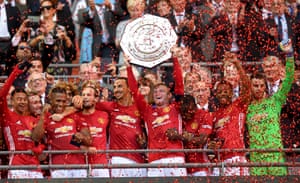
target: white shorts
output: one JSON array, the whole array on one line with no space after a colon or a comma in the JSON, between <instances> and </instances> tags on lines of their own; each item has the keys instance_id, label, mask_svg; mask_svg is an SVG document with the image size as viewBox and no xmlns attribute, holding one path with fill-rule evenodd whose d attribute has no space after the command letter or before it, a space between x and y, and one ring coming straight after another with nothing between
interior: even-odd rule
<instances>
[{"instance_id":1,"label":"white shorts","mask_svg":"<svg viewBox=\"0 0 300 183\"><path fill-rule=\"evenodd\" d=\"M148 177L168 177L183 176L187 176L187 172L186 168L149 168L148 171ZM150 162L150 164L164 164L181 163L185 163L185 161L184 157L173 157L171 158L164 158Z\"/></svg>"},{"instance_id":2,"label":"white shorts","mask_svg":"<svg viewBox=\"0 0 300 183\"><path fill-rule=\"evenodd\" d=\"M189 176L207 176L210 174L206 171L199 171L189 174Z\"/></svg>"},{"instance_id":3,"label":"white shorts","mask_svg":"<svg viewBox=\"0 0 300 183\"><path fill-rule=\"evenodd\" d=\"M224 167L223 170L224 175L227 176L248 176L249 174L249 168L247 167ZM240 162L242 163L247 162L246 158L243 156L235 156L231 158L229 158L224 160L224 163L236 163ZM213 168L212 176L220 176L222 170L223 169L215 167L217 168Z\"/></svg>"},{"instance_id":4,"label":"white shorts","mask_svg":"<svg viewBox=\"0 0 300 183\"><path fill-rule=\"evenodd\" d=\"M54 178L86 178L87 176L87 170L83 169L66 169L68 170L63 169L61 170L52 170L51 173L51 177Z\"/></svg>"},{"instance_id":5,"label":"white shorts","mask_svg":"<svg viewBox=\"0 0 300 183\"><path fill-rule=\"evenodd\" d=\"M90 170L90 177L102 177L109 178L110 176L110 174L109 169L94 169Z\"/></svg>"},{"instance_id":6,"label":"white shorts","mask_svg":"<svg viewBox=\"0 0 300 183\"><path fill-rule=\"evenodd\" d=\"M126 168L120 169L112 168L111 173L111 177L146 177L147 175L147 169L145 168ZM122 157L115 156L111 158L111 164L137 164L137 162L133 160L123 157Z\"/></svg>"},{"instance_id":7,"label":"white shorts","mask_svg":"<svg viewBox=\"0 0 300 183\"><path fill-rule=\"evenodd\" d=\"M42 172L35 171L29 170L9 170L8 173L8 179L27 179L27 178L31 179L35 179L38 178L36 179L42 178L40 179L44 178Z\"/></svg>"}]
</instances>

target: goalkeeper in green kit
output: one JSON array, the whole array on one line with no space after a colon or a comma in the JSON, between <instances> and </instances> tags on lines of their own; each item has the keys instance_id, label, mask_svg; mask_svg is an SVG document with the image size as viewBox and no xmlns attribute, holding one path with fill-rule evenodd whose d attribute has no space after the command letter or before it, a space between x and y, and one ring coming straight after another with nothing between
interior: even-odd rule
<instances>
[{"instance_id":1,"label":"goalkeeper in green kit","mask_svg":"<svg viewBox=\"0 0 300 183\"><path fill-rule=\"evenodd\" d=\"M251 149L282 149L283 147L280 126L280 115L282 107L286 100L287 95L291 88L294 76L294 61L293 52L291 47L291 43L290 41L279 47L286 53L286 76L282 83L281 87L279 89L275 94L270 97L267 96L266 91L266 81L263 74L259 74L253 75L251 79L252 87L252 99L251 103L248 107L247 116L247 126L249 133L249 140ZM250 162L257 162L268 163L275 162L285 162L284 156L284 152L250 152ZM251 175L287 175L287 167L253 167L249 170ZM268 56L263 59L276 59L273 61L279 61L277 57L273 56Z\"/></svg>"}]
</instances>

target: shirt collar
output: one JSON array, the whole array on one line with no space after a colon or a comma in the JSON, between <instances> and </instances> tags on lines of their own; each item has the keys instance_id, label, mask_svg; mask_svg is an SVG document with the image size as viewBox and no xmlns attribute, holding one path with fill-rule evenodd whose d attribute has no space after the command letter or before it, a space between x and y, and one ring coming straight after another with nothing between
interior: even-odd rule
<instances>
[{"instance_id":1,"label":"shirt collar","mask_svg":"<svg viewBox=\"0 0 300 183\"><path fill-rule=\"evenodd\" d=\"M206 104L202 106L199 104L197 104L198 109L207 110L208 110L208 103L206 103Z\"/></svg>"},{"instance_id":2,"label":"shirt collar","mask_svg":"<svg viewBox=\"0 0 300 183\"><path fill-rule=\"evenodd\" d=\"M173 12L175 16L185 16L185 11L181 12L177 12L174 10Z\"/></svg>"}]
</instances>

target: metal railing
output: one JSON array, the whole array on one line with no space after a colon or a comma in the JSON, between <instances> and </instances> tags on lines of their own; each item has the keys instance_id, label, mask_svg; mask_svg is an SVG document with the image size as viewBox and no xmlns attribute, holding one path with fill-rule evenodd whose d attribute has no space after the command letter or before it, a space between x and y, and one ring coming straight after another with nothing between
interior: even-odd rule
<instances>
[{"instance_id":1,"label":"metal railing","mask_svg":"<svg viewBox=\"0 0 300 183\"><path fill-rule=\"evenodd\" d=\"M193 63L190 65L199 64L200 66L207 67L214 67L223 65L223 62L199 62L197 63ZM56 68L59 67L78 68L82 64L51 64L48 67ZM57 79L78 79L79 77L79 75L55 75L54 78ZM259 65L263 63L261 62L254 62L248 61L250 62L242 62L242 65L246 66L253 65ZM173 64L170 62L166 62L166 63L161 64L157 67L171 67ZM109 78L112 76L108 75L104 75L103 78ZM5 79L8 77L6 76L0 76L0 79ZM117 66L121 66L123 65L117 64Z\"/></svg>"},{"instance_id":2,"label":"metal railing","mask_svg":"<svg viewBox=\"0 0 300 183\"><path fill-rule=\"evenodd\" d=\"M299 175L277 176L225 176L222 174L224 167L300 167L300 162L296 162L270 162L266 163L260 162L234 163L226 163L222 162L210 163L180 163L158 164L150 163L128 164L88 164L56 165L46 164L48 165L0 165L0 170L36 170L37 168L41 170L62 169L87 169L88 175L90 170L93 168L103 168L107 169L122 168L158 168L156 167L165 168L193 168L197 167L210 168L218 167L221 168L221 172L220 176L214 176L196 177L192 176L180 177L132 177L94 178L90 177L82 178L72 178L60 179L54 178L34 179L18 179L0 180L0 182L31 183L33 182L38 183L74 183L72 182L81 183L118 182L137 182L141 183L145 182L158 183L176 182L185 183L198 182L196 183L205 182L279 182L299 182ZM200 153L204 152L209 153L216 153L216 157L220 157L220 153L227 152L240 152L249 153L253 152L270 153L277 152L300 153L300 148L296 148L292 149L214 149L216 150L208 149L175 149L171 150L155 149L121 150L98 150L97 153L103 153L107 154L114 153L149 153L176 152L191 153L196 152ZM45 154L82 153L88 155L87 151L77 150L64 150L62 151L44 151ZM28 150L29 151L0 151L0 155L32 154L32 151Z\"/></svg>"},{"instance_id":3,"label":"metal railing","mask_svg":"<svg viewBox=\"0 0 300 183\"><path fill-rule=\"evenodd\" d=\"M300 162L266 162L268 163L260 162L234 163L228 163L220 162L220 154L226 152L240 152L249 153L253 152L264 153L286 152L291 153L300 153L300 148L294 148L292 149L218 149L214 150L210 149L175 149L171 150L157 149L151 149L121 150L98 150L97 153L107 154L116 153L172 153L176 152L191 153L197 152L198 153L215 153L218 158L219 162L211 163L187 163L165 164L152 164L147 163L131 164L94 164L92 165L87 163L78 165L74 164L70 165L39 165L39 169L53 169L51 168L60 169L70 168L75 169L88 169L92 167L95 168L154 168L158 167L165 168L178 167L182 168L203 167L211 167L209 168L218 167L222 168L227 167L270 167L274 166L277 167L281 166L290 167L300 167ZM50 154L82 154L88 155L88 151L78 150L54 150L50 151L43 151L43 153ZM33 165L0 165L0 170L21 169L36 169L37 167ZM0 155L5 155L28 154L32 154L31 150L26 151L0 151Z\"/></svg>"}]
</instances>

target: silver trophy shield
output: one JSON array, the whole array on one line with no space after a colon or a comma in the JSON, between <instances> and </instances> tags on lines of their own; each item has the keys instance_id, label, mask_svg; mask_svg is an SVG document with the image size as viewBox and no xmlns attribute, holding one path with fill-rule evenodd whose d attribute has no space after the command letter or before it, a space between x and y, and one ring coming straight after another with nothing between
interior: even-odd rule
<instances>
[{"instance_id":1,"label":"silver trophy shield","mask_svg":"<svg viewBox=\"0 0 300 183\"><path fill-rule=\"evenodd\" d=\"M170 49L175 45L177 40L177 36L170 23L168 19L152 15L147 14L143 16L134 20L126 25L124 32L122 36L120 44L123 51L127 55L131 58L131 63L145 67L151 68L163 62L171 57Z\"/></svg>"}]
</instances>

